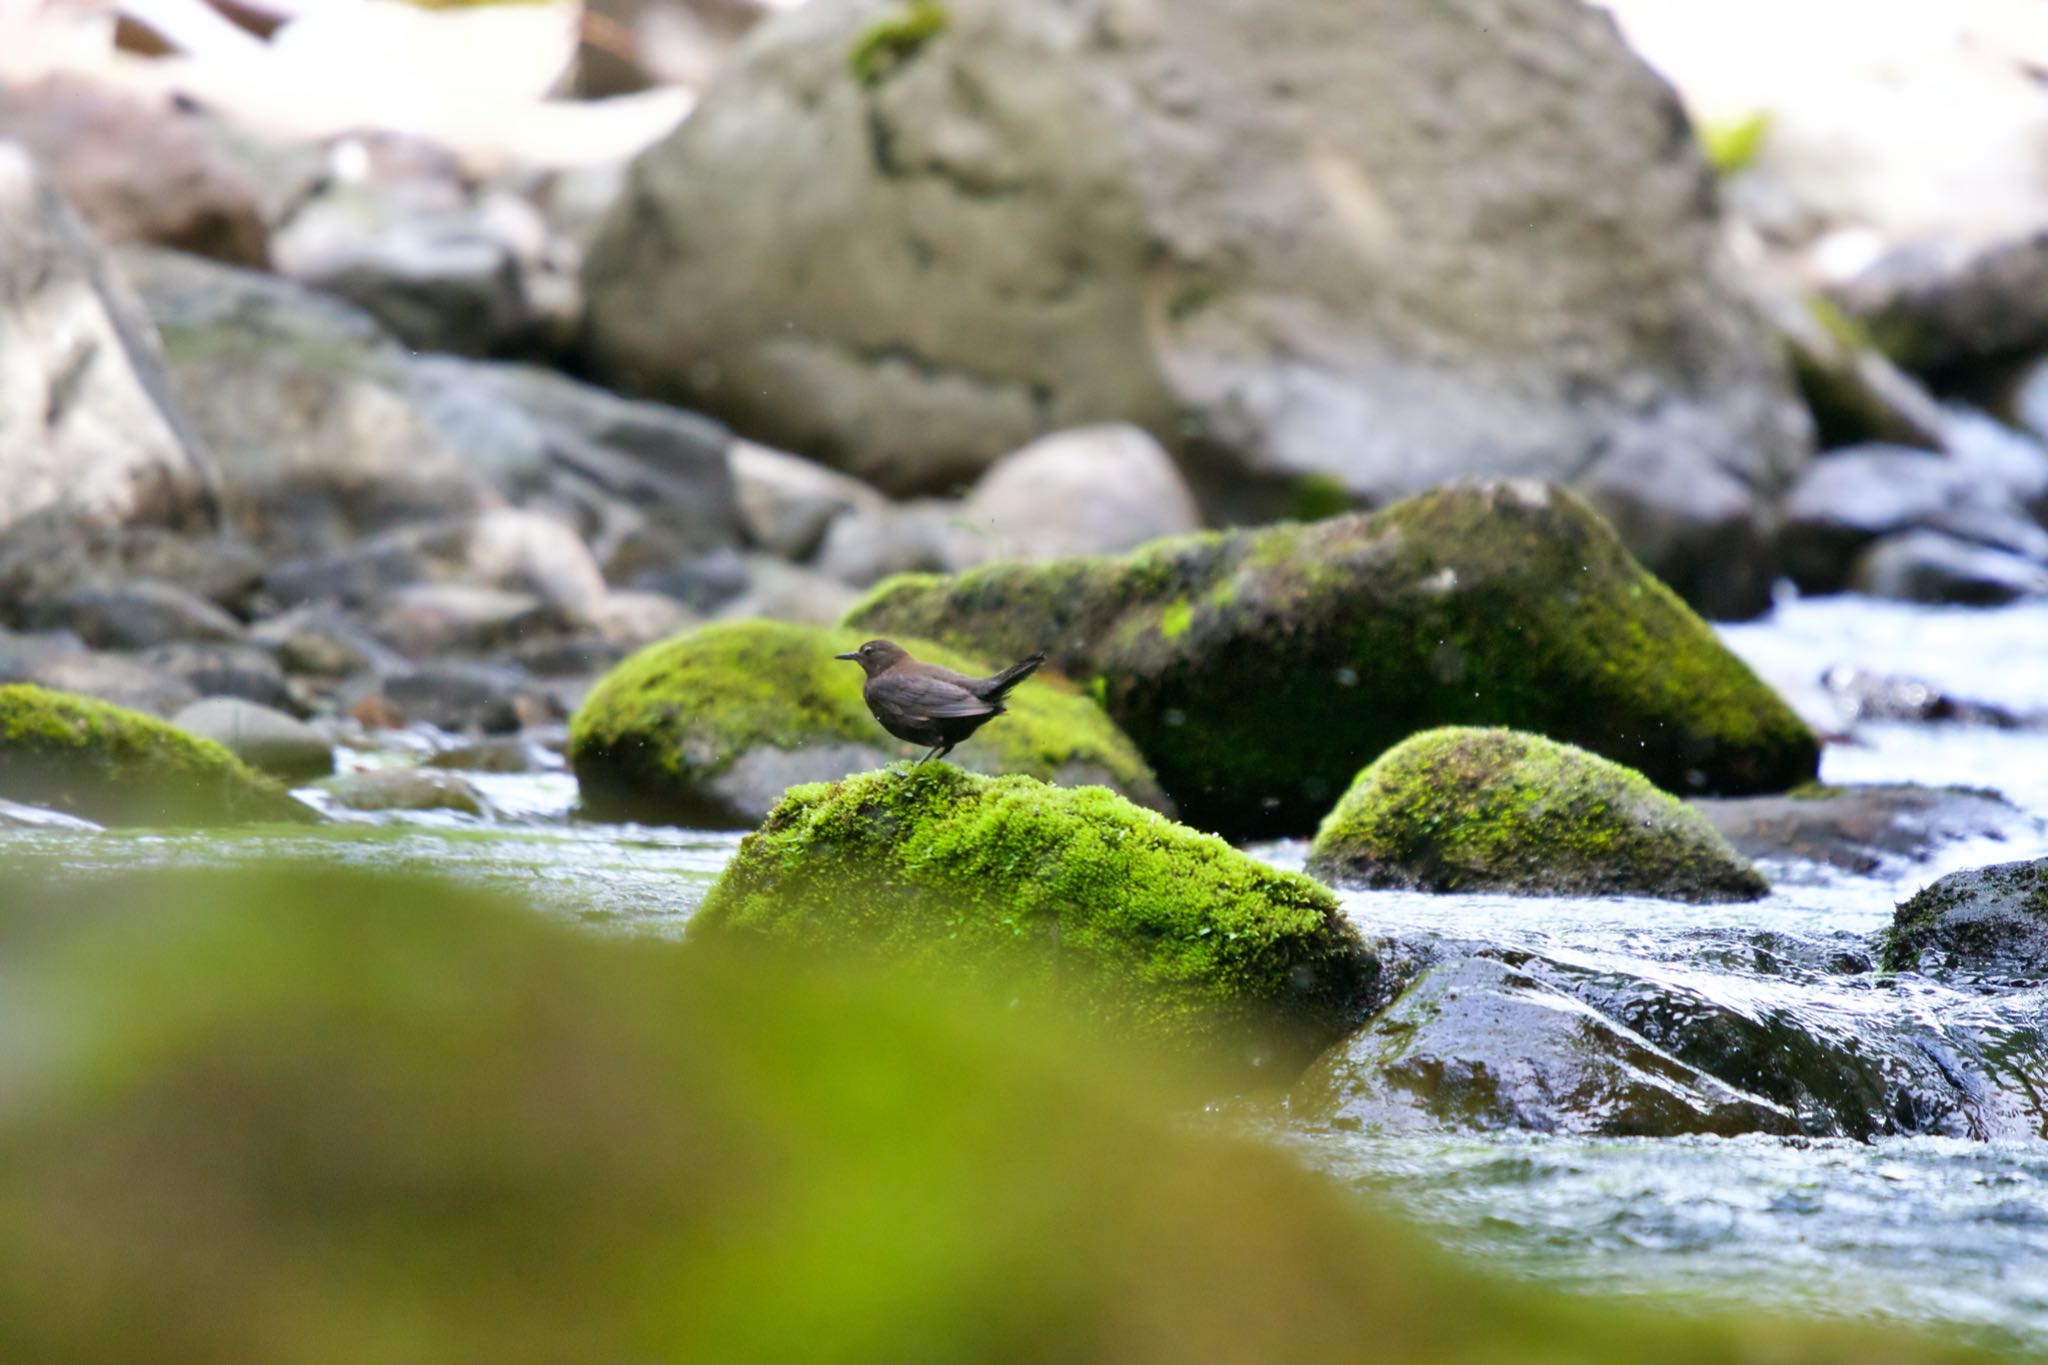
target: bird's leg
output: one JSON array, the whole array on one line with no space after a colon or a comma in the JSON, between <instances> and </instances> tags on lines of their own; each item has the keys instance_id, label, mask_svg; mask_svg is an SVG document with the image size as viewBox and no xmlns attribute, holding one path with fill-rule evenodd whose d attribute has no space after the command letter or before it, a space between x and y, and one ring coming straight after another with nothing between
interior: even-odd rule
<instances>
[{"instance_id":1,"label":"bird's leg","mask_svg":"<svg viewBox=\"0 0 2048 1365\"><path fill-rule=\"evenodd\" d=\"M949 742L936 745L917 761L913 766L920 766L926 761L936 757L943 758L955 746Z\"/></svg>"}]
</instances>

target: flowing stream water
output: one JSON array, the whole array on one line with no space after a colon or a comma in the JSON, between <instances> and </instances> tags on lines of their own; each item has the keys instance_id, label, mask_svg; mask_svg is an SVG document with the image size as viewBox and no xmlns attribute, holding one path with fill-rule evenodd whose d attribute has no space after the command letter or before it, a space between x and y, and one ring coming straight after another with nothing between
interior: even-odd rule
<instances>
[{"instance_id":1,"label":"flowing stream water","mask_svg":"<svg viewBox=\"0 0 2048 1365\"><path fill-rule=\"evenodd\" d=\"M1986 1142L1954 1138L1733 1138L1597 1139L1532 1135L1392 1137L1315 1128L1281 1118L1260 1125L1310 1163L1413 1210L1448 1242L1535 1279L1612 1291L1679 1289L1706 1299L1956 1326L1990 1343L2048 1356L2048 1142L2035 1135ZM2017 986L1988 997L1917 979L1892 980L1813 965L1865 950L1899 901L1946 870L2048 854L2048 727L2007 729L1946 723L1864 723L1826 750L1822 777L1834 783L1913 782L1995 788L2034 817L2000 839L1947 843L1927 863L1892 862L1865 876L1800 863L1767 865L1777 889L1759 904L1702 907L1635 900L1346 894L1344 905L1366 934L1481 941L1586 969L1674 985L1735 1010L1784 1012L1826 1032L1892 1016L1967 1017L1970 1028L2033 1038L2048 1028L2048 983ZM506 891L603 932L677 934L738 842L730 833L571 823L574 783L560 772L476 778L498 810L493 820L451 815L349 816L321 829L189 833L23 829L0 831L0 856L50 877L279 858L432 872ZM1833 599L1786 603L1766 621L1725 629L1724 638L1815 721L1843 727L1816 679L1842 663L1922 679L1959 696L2025 714L2048 711L2048 606L1973 612ZM1278 843L1253 850L1282 865L1299 866L1304 847Z\"/></svg>"}]
</instances>

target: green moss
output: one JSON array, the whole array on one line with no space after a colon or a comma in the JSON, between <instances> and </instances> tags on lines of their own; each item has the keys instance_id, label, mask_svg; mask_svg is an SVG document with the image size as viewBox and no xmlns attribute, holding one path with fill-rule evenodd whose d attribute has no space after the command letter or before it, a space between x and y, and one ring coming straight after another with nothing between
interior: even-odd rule
<instances>
[{"instance_id":1,"label":"green moss","mask_svg":"<svg viewBox=\"0 0 2048 1365\"><path fill-rule=\"evenodd\" d=\"M909 0L905 7L874 22L859 37L849 55L849 67L856 80L864 86L876 86L947 28L951 21L950 11L936 0Z\"/></svg>"},{"instance_id":2,"label":"green moss","mask_svg":"<svg viewBox=\"0 0 2048 1365\"><path fill-rule=\"evenodd\" d=\"M691 924L693 935L741 931L828 949L863 948L956 978L963 973L994 977L1000 990L1051 997L1132 1036L1176 1047L1281 1045L1299 1062L1354 1021L1353 1007L1371 964L1329 893L1305 878L1280 871L1098 788L1061 790L1024 777L986 778L934 765L792 789L759 832L749 836Z\"/></svg>"},{"instance_id":3,"label":"green moss","mask_svg":"<svg viewBox=\"0 0 2048 1365\"><path fill-rule=\"evenodd\" d=\"M1899 905L1882 941L1880 964L1888 971L1911 971L1928 964L2032 976L2048 969L2048 860L2001 864L1958 872L1941 878Z\"/></svg>"},{"instance_id":4,"label":"green moss","mask_svg":"<svg viewBox=\"0 0 2048 1365\"><path fill-rule=\"evenodd\" d=\"M1636 1295L1603 1299L1477 1270L1277 1145L1188 1120L1203 1093L1043 1014L923 981L575 932L500 902L433 884L326 868L0 885L0 960L7 964L6 1104L0 1106L0 1312L10 1360L194 1362L1023 1362L1132 1365L1211 1360L1556 1365L1864 1364L1976 1359L1887 1322L1806 1324Z\"/></svg>"},{"instance_id":5,"label":"green moss","mask_svg":"<svg viewBox=\"0 0 2048 1365\"><path fill-rule=\"evenodd\" d=\"M1287 518L1294 521L1314 521L1344 514L1354 509L1354 501L1343 481L1334 475L1323 473L1313 473L1303 476L1295 482L1288 499Z\"/></svg>"},{"instance_id":6,"label":"green moss","mask_svg":"<svg viewBox=\"0 0 2048 1365\"><path fill-rule=\"evenodd\" d=\"M711 625L648 647L618 665L597 684L571 721L569 757L578 777L586 811L643 818L752 824L766 804L740 822L721 814L704 790L748 751L766 747L792 751L820 745L867 745L880 761L919 752L884 732L863 703L859 666L832 657L855 648L867 636L779 622L751 621ZM1067 774L1112 784L1125 794L1156 807L1168 804L1148 766L1092 698L1042 676L1010 695L1008 713L987 725L953 755L962 764L1055 779ZM996 671L990 663L924 640L898 637L917 657L978 676Z\"/></svg>"},{"instance_id":7,"label":"green moss","mask_svg":"<svg viewBox=\"0 0 2048 1365\"><path fill-rule=\"evenodd\" d=\"M1160 541L1126 557L987 566L951 579L926 575L885 581L847 615L864 632L922 635L998 658L1050 643L1057 667L1098 684L1110 714L1138 744L1189 821L1235 838L1308 833L1363 765L1414 732L1448 724L1501 725L1564 740L1638 768L1667 790L1732 794L1779 790L1814 777L1819 747L1810 730L1679 598L1632 559L1609 527L1575 496L1539 484L1508 481L1451 486L1366 515ZM1161 627L1168 610L1184 599L1192 612L1187 628L1170 638Z\"/></svg>"},{"instance_id":8,"label":"green moss","mask_svg":"<svg viewBox=\"0 0 2048 1365\"><path fill-rule=\"evenodd\" d=\"M185 825L247 821L311 821L315 813L292 798L277 782L250 769L219 744L189 734L157 718L98 701L27 684L0 686L0 796L105 823Z\"/></svg>"},{"instance_id":9,"label":"green moss","mask_svg":"<svg viewBox=\"0 0 2048 1365\"><path fill-rule=\"evenodd\" d=\"M1874 344L1867 330L1825 295L1813 294L1806 296L1805 306L1809 314L1838 345L1851 351L1868 351L1874 349Z\"/></svg>"},{"instance_id":10,"label":"green moss","mask_svg":"<svg viewBox=\"0 0 2048 1365\"><path fill-rule=\"evenodd\" d=\"M1508 730L1455 727L1421 733L1390 750L1367 768L1323 823L1310 852L1309 872L1330 881L1360 886L1412 886L1434 891L1500 891L1526 895L1632 894L1693 901L1753 899L1767 892L1767 884L1699 814L1653 786L1639 773L1575 747Z\"/></svg>"},{"instance_id":11,"label":"green moss","mask_svg":"<svg viewBox=\"0 0 2048 1365\"><path fill-rule=\"evenodd\" d=\"M1757 110L1737 119L1703 123L1698 133L1704 152L1716 173L1723 177L1731 176L1751 166L1759 154L1772 126L1772 116L1768 110Z\"/></svg>"},{"instance_id":12,"label":"green moss","mask_svg":"<svg viewBox=\"0 0 2048 1365\"><path fill-rule=\"evenodd\" d=\"M1186 597L1180 597L1167 606L1161 615L1159 629L1167 639L1176 639L1187 632L1193 621L1193 609Z\"/></svg>"}]
</instances>

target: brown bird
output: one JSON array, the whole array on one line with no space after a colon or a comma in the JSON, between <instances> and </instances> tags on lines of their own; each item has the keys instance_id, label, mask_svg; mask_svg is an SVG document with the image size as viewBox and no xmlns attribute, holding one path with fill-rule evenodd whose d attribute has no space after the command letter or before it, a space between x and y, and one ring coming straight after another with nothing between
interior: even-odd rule
<instances>
[{"instance_id":1,"label":"brown bird","mask_svg":"<svg viewBox=\"0 0 2048 1365\"><path fill-rule=\"evenodd\" d=\"M988 721L1005 712L1005 697L1044 662L1044 654L1036 654L988 678L975 678L913 658L905 649L886 639L874 639L834 658L859 662L866 675L862 694L873 716L893 737L932 747L917 763L944 756Z\"/></svg>"}]
</instances>

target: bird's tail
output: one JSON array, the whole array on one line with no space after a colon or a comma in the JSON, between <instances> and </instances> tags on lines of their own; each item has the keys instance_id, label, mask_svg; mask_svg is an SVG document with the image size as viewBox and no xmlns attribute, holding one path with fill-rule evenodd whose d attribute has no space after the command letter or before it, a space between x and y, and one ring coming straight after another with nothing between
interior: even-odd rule
<instances>
[{"instance_id":1,"label":"bird's tail","mask_svg":"<svg viewBox=\"0 0 2048 1365\"><path fill-rule=\"evenodd\" d=\"M985 700L1000 702L1018 685L1038 669L1046 661L1044 653L1036 653L991 677Z\"/></svg>"}]
</instances>

